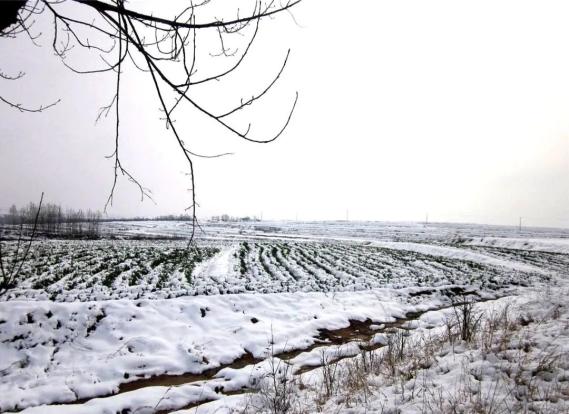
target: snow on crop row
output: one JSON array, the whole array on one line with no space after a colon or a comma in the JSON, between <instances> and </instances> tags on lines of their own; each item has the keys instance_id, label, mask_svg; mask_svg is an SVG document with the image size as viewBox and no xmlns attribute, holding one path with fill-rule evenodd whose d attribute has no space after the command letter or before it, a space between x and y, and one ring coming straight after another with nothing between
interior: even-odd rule
<instances>
[{"instance_id":1,"label":"snow on crop row","mask_svg":"<svg viewBox=\"0 0 569 414\"><path fill-rule=\"evenodd\" d=\"M348 235L337 235L342 224L329 227L321 225L313 235L303 233L313 225L298 230L281 222L281 228L233 225L201 239L189 253L184 250L186 241L134 240L63 241L43 240L35 241L30 259L24 266L22 283L0 301L0 411L29 407L28 412L100 413L155 405L167 391L168 398L160 402L161 409L174 409L198 400L219 398L214 388L223 385L226 391L238 390L258 369L250 366L240 371L227 368L208 386L189 384L174 388L152 387L74 405L31 408L41 404L72 401L115 393L120 385L149 375L197 373L229 363L246 354L263 358L271 346L275 352L310 346L321 328L335 329L347 326L351 320L391 321L408 313L448 305L451 288L461 286L485 299L519 291L516 286L546 286L569 269L569 255L550 246L564 244L556 242L527 245L520 241L506 245L473 242L440 231L432 241L423 226L408 226L408 238L399 235L400 227L389 228L396 237L381 241L374 225L344 226ZM153 234L179 235L188 226L178 223L143 223L137 231ZM16 243L5 243L9 261ZM133 230L127 224L122 231L126 234Z\"/></svg>"},{"instance_id":2,"label":"snow on crop row","mask_svg":"<svg viewBox=\"0 0 569 414\"><path fill-rule=\"evenodd\" d=\"M472 247L462 248L411 243L387 242L362 243L328 242L243 241L238 243L204 242L187 252L183 242L134 241L62 241L46 240L35 243L30 259L22 269L22 280L6 299L48 299L58 301L82 301L115 299L168 298L192 295L207 295L250 292L266 293L279 292L312 292L354 291L386 287L396 288L412 286L436 286L448 284L469 284L497 290L510 285L529 285L535 280L547 280L551 265L560 271L567 265L567 255L524 250L523 254L477 251ZM9 253L15 246L7 243Z\"/></svg>"}]
</instances>

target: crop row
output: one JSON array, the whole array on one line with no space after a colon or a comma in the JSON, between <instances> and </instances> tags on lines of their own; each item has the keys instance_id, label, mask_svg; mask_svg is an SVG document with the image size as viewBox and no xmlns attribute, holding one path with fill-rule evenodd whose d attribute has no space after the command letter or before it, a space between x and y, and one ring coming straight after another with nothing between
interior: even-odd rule
<instances>
[{"instance_id":1,"label":"crop row","mask_svg":"<svg viewBox=\"0 0 569 414\"><path fill-rule=\"evenodd\" d=\"M474 261L454 259L406 251L348 243L265 243L242 242L237 248L234 254L238 278L247 291L315 291L360 290L380 287L397 288L413 286L437 286L451 284L467 284L495 290L507 286L527 283L538 275L515 272L508 269L485 265Z\"/></svg>"},{"instance_id":2,"label":"crop row","mask_svg":"<svg viewBox=\"0 0 569 414\"><path fill-rule=\"evenodd\" d=\"M509 286L532 283L539 275L486 265L476 262L361 244L332 242L284 242L275 240L258 242L250 241L228 244L208 242L186 251L183 243L169 242L117 241L112 243L103 241L44 241L36 243L30 257L24 268L19 286L9 294L8 298L41 298L62 301L131 298L166 298L187 295L205 295L250 292L268 293L273 292L317 291L325 292L418 286L428 287L459 284L494 290ZM512 253L496 251L494 255L507 259L542 265L553 258L542 256L540 252ZM567 265L567 257L562 255L553 263L559 267ZM13 253L15 245L10 245L7 254Z\"/></svg>"},{"instance_id":3,"label":"crop row","mask_svg":"<svg viewBox=\"0 0 569 414\"><path fill-rule=\"evenodd\" d=\"M173 297L188 293L183 287L191 286L194 269L220 251L219 247L211 246L199 246L188 250L182 245L164 243L160 244L124 242L43 241L36 242L32 251L21 272L18 288L11 292L11 297L40 297L59 301L131 298L152 296L161 297ZM13 244L7 255L6 265L16 252Z\"/></svg>"}]
</instances>

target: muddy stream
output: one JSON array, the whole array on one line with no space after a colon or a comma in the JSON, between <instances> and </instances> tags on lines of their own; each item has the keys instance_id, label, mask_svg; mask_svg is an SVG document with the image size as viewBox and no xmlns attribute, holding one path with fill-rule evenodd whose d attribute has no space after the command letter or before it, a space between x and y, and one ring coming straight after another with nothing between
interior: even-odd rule
<instances>
[{"instance_id":1,"label":"muddy stream","mask_svg":"<svg viewBox=\"0 0 569 414\"><path fill-rule=\"evenodd\" d=\"M410 322L418 319L427 312L442 310L452 307L452 304L440 307L432 308L424 311L407 313L404 318L399 318L391 322L374 321L370 319L364 321L350 320L348 326L340 329L320 329L314 343L307 348L292 350L273 355L281 360L288 361L303 353L319 348L344 345L349 343L356 342L361 350L374 350L383 347L382 343L372 344L372 340L376 334L392 334L399 329L410 329L406 325ZM119 385L118 393L77 400L63 404L81 404L96 398L102 398L155 386L173 387L181 385L199 384L216 379L217 374L225 368L240 369L260 363L265 358L256 358L251 353L247 352L231 363L206 370L198 374L189 373L178 375L165 374L146 378L131 378ZM155 413L164 414L180 410L193 408L213 400L205 398L183 406L166 410L155 411ZM318 365L295 365L294 376L322 367ZM239 390L225 391L222 386L219 395L224 396L254 392L248 388L243 388ZM353 355L341 355L326 361L330 364L345 358L353 357ZM478 303L499 299L496 297L491 299L479 299L474 302ZM131 408L136 411L136 406Z\"/></svg>"}]
</instances>

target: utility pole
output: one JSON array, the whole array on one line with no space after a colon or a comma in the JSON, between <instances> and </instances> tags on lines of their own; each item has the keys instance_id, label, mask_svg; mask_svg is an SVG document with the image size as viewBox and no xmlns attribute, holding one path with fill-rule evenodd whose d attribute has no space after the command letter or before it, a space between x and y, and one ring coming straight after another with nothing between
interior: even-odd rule
<instances>
[{"instance_id":1,"label":"utility pole","mask_svg":"<svg viewBox=\"0 0 569 414\"><path fill-rule=\"evenodd\" d=\"M522 217L519 217L519 232L521 232L522 228Z\"/></svg>"}]
</instances>

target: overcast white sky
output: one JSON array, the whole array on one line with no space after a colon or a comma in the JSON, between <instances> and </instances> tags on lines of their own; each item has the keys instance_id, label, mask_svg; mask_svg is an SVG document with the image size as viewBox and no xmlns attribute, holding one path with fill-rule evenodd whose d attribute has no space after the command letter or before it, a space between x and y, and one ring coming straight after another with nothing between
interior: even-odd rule
<instances>
[{"instance_id":1,"label":"overcast white sky","mask_svg":"<svg viewBox=\"0 0 569 414\"><path fill-rule=\"evenodd\" d=\"M296 89L301 95L289 129L274 144L262 145L241 142L187 107L178 113L178 124L188 145L200 152L235 151L229 158L196 161L197 193L201 216L224 213L279 219L344 219L347 208L351 219L420 221L428 211L430 220L514 224L521 215L527 225L569 227L569 4L565 1L367 1L349 2L306 0L293 11L298 25L287 15L263 23L249 61L229 83L198 92L220 107L261 89L277 70L289 46L293 51L283 78L267 101L249 113L259 131L277 130ZM16 82L1 81L2 96L31 106L61 98L61 104L41 114L22 114L0 105L0 209L34 200L44 191L48 200L72 207L102 209L112 183L112 161L104 158L113 151L113 118L94 124L98 109L112 98L114 75L84 77L69 72L50 51L51 36L46 25L39 49L26 38L0 40L3 72L26 71L26 77ZM182 212L189 202L187 169L170 133L163 128L149 76L127 68L122 98L123 164L153 192L156 203L140 202L135 187L122 179L110 215L152 215ZM78 54L69 58L85 68L97 63L98 56Z\"/></svg>"}]
</instances>

